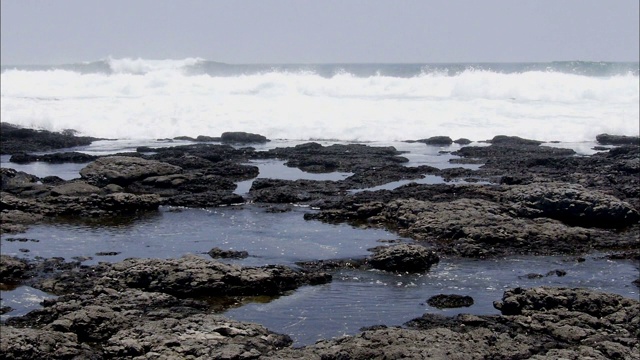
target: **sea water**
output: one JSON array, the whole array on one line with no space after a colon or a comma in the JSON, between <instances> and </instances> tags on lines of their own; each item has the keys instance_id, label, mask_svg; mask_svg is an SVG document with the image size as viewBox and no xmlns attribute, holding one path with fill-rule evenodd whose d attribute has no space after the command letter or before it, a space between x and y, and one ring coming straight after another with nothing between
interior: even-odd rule
<instances>
[{"instance_id":1,"label":"sea water","mask_svg":"<svg viewBox=\"0 0 640 360\"><path fill-rule=\"evenodd\" d=\"M230 65L199 59L169 60L107 59L94 62L53 66L3 66L1 76L1 101L0 110L2 121L22 126L54 130L75 129L83 135L114 139L152 139L202 135L217 136L226 131L243 131L262 134L271 139L305 140L330 139L345 141L397 141L425 138L438 135L483 140L502 134L548 141L592 141L598 133L638 135L639 100L638 63L568 62L518 64L335 64L313 65Z\"/></svg>"},{"instance_id":2,"label":"sea water","mask_svg":"<svg viewBox=\"0 0 640 360\"><path fill-rule=\"evenodd\" d=\"M545 145L573 148L582 155L592 154L596 133L638 135L639 100L638 63L607 63L573 62L534 64L417 64L231 65L196 59L154 61L138 59L109 59L90 63L49 66L2 67L0 110L3 122L56 131L73 128L84 135L110 139L72 150L99 155L135 150L138 146L175 146L191 142L159 140L177 136L218 135L225 131L244 131L262 134L274 141L255 146L257 151L315 141L325 144L357 142L378 146L396 146L409 161L406 166L430 165L439 168L462 166L449 163L458 145L442 147L400 141L442 135L479 141L503 134L561 143ZM597 254L588 254L582 262L573 257L513 257L479 261L444 259L424 275L394 274L377 271L336 270L330 284L305 287L280 297L255 301L225 312L226 317L261 323L273 330L293 336L296 345L308 344L318 339L356 333L360 327L379 324L399 325L428 311L448 315L461 312L495 314L492 304L508 287L545 285L590 288L637 298L638 290L631 282L637 278L637 264L624 260L610 261ZM235 262L243 265L284 264L295 266L296 261L366 256L369 248L391 240L410 241L384 230L304 221L303 214L316 210L295 206L281 214L257 205L246 205L209 209L160 208L159 212L104 222L71 220L33 226L24 234L2 236L2 253L29 259L58 256L91 264L101 261L118 261L131 256L169 258L191 253L205 257L211 247L248 251L252 256ZM342 180L350 173L311 174L287 167L279 160L252 162L261 169L259 177L291 179ZM16 308L2 317L23 315L49 295L25 286L2 291L2 305ZM41 176L55 175L72 180L85 164L13 164L3 155L1 164ZM425 305L428 297L445 292L473 296L475 304L467 309L438 310ZM556 269L567 271L567 275L528 279L527 273L545 274ZM247 193L250 182L240 182L237 193ZM428 183L444 181L433 176L420 181Z\"/></svg>"}]
</instances>

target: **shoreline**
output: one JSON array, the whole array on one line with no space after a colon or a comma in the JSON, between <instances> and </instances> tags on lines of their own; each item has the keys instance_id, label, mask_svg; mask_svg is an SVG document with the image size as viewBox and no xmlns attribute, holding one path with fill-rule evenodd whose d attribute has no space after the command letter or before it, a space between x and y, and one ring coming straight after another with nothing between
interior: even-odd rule
<instances>
[{"instance_id":1,"label":"shoreline","mask_svg":"<svg viewBox=\"0 0 640 360\"><path fill-rule=\"evenodd\" d=\"M350 144L323 145L311 142L284 148L257 151L250 145L267 139L242 132L232 146L208 141L199 144L157 148L139 148L136 152L88 158L67 151L44 159L41 155L13 153L21 161L82 162L81 179L65 180L54 177L38 177L2 167L2 237L24 230L31 224L62 215L91 218L158 211L159 206L204 208L252 202L284 212L290 204L307 205L319 211L305 214L305 219L386 229L414 240L416 248L402 244L385 244L363 259L341 259L288 266L247 267L187 257L167 260L133 259L90 266L50 259L30 263L2 255L2 280L26 283L60 296L37 311L2 322L2 351L13 356L141 358L157 354L168 356L251 358L366 358L386 356L442 356L453 351L463 356L505 356L524 358L578 357L582 356L631 358L639 350L637 329L638 301L588 290L539 287L507 290L495 305L502 315L440 317L427 314L400 327L376 326L342 339L325 340L302 348L291 348L291 337L274 333L263 327L211 315L197 296L204 293L237 297L273 295L329 282L336 269L372 268L390 272L425 272L442 257L484 259L515 255L576 255L599 251L612 256L640 260L638 237L640 215L638 138L608 137L597 139L603 145L613 142L614 146L592 155L576 157L573 150L546 146L537 141L497 135L488 146L463 146L453 153L459 163L483 163L478 169L455 167L440 169L425 165L409 168L404 165L410 160L395 148ZM283 159L289 167L313 173L339 172L353 174L341 180L305 180L255 179L246 195L234 194L235 183L258 177L258 168L246 163L267 159ZM418 180L427 175L466 180L467 184L408 184L391 190L358 191L401 180ZM589 304L612 304L595 312ZM37 339L48 339L40 348L34 346ZM478 347L468 347L469 341L477 341Z\"/></svg>"}]
</instances>

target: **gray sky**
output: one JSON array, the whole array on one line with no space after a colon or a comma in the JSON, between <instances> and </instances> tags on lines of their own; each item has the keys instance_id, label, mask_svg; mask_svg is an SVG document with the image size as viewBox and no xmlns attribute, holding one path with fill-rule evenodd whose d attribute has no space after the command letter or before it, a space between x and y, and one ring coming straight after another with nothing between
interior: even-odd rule
<instances>
[{"instance_id":1,"label":"gray sky","mask_svg":"<svg viewBox=\"0 0 640 360\"><path fill-rule=\"evenodd\" d=\"M104 59L109 56L116 58L177 59L196 57L231 63L442 62L502 62L576 60L603 61L639 61L639 0L310 0L228 0L1 0L1 64L55 64Z\"/></svg>"}]
</instances>

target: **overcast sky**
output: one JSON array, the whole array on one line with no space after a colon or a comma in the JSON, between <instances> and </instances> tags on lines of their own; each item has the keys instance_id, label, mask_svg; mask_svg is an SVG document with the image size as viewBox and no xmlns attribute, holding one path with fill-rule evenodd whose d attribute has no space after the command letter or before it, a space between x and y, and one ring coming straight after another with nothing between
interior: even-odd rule
<instances>
[{"instance_id":1,"label":"overcast sky","mask_svg":"<svg viewBox=\"0 0 640 360\"><path fill-rule=\"evenodd\" d=\"M192 57L231 63L251 63L446 62L507 62L572 60L607 61L639 61L639 0L337 0L299 1L289 0L227 0L1 0L1 61L3 65L38 64L56 64L112 58L180 59Z\"/></svg>"}]
</instances>

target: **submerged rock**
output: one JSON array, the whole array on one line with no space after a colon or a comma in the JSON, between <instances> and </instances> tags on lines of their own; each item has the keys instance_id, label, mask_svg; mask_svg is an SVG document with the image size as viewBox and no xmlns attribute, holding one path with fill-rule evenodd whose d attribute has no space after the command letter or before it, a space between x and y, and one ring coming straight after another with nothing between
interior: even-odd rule
<instances>
[{"instance_id":1,"label":"submerged rock","mask_svg":"<svg viewBox=\"0 0 640 360\"><path fill-rule=\"evenodd\" d=\"M227 258L238 259L247 258L249 255L247 251L225 250L215 247L210 250L210 251L206 253L213 258Z\"/></svg>"},{"instance_id":2,"label":"submerged rock","mask_svg":"<svg viewBox=\"0 0 640 360\"><path fill-rule=\"evenodd\" d=\"M474 301L471 296L467 296L455 294L442 294L433 296L428 299L427 302L430 306L442 309L445 308L451 308L468 307L473 305Z\"/></svg>"}]
</instances>

